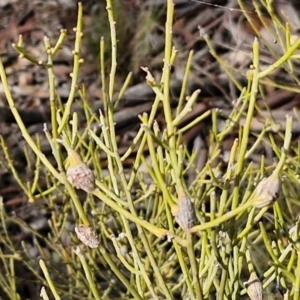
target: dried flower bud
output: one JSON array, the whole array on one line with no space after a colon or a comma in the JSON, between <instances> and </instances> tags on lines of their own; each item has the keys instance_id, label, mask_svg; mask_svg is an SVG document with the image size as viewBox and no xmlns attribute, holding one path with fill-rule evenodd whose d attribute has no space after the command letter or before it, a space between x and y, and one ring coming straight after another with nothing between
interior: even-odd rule
<instances>
[{"instance_id":1,"label":"dried flower bud","mask_svg":"<svg viewBox=\"0 0 300 300\"><path fill-rule=\"evenodd\" d=\"M257 186L253 194L253 206L258 208L262 208L266 206L270 205L275 201L278 196L279 191L280 187L280 182L279 177L277 173L273 173L273 174L268 177L269 178L264 178Z\"/></svg>"},{"instance_id":2,"label":"dried flower bud","mask_svg":"<svg viewBox=\"0 0 300 300\"><path fill-rule=\"evenodd\" d=\"M93 172L90 170L82 160L79 154L73 150L72 149L68 149L68 157L70 165L67 170L67 179L70 183L71 185L76 187L77 189L81 189L87 192L91 192L94 188L95 181Z\"/></svg>"},{"instance_id":3,"label":"dried flower bud","mask_svg":"<svg viewBox=\"0 0 300 300\"><path fill-rule=\"evenodd\" d=\"M172 208L172 213L175 218L176 221L183 230L188 231L195 224L196 218L195 213L194 206L189 197L184 194L179 200L178 198L178 204L173 207Z\"/></svg>"},{"instance_id":4,"label":"dried flower bud","mask_svg":"<svg viewBox=\"0 0 300 300\"><path fill-rule=\"evenodd\" d=\"M247 292L251 300L262 300L263 298L263 292L262 285L255 272L252 272L248 281L244 283L247 289Z\"/></svg>"},{"instance_id":5,"label":"dried flower bud","mask_svg":"<svg viewBox=\"0 0 300 300\"><path fill-rule=\"evenodd\" d=\"M88 225L80 224L82 225L79 225L75 226L75 232L78 238L82 243L91 248L97 248L99 245L99 240L94 230Z\"/></svg>"}]
</instances>

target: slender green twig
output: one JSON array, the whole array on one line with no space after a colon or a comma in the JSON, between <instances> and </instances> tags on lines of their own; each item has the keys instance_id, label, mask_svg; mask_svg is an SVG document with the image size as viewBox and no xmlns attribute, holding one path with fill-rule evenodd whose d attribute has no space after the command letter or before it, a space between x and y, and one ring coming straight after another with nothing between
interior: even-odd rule
<instances>
[{"instance_id":1,"label":"slender green twig","mask_svg":"<svg viewBox=\"0 0 300 300\"><path fill-rule=\"evenodd\" d=\"M106 250L102 247L100 247L100 251L105 260L108 264L110 267L110 268L122 282L124 285L132 295L135 298L133 299L142 300L142 298L138 293L136 290L120 270L116 264L113 261L111 257Z\"/></svg>"},{"instance_id":2,"label":"slender green twig","mask_svg":"<svg viewBox=\"0 0 300 300\"><path fill-rule=\"evenodd\" d=\"M289 59L290 59L294 52L299 48L300 44L300 38L298 38L291 47L287 49L287 50L277 61L272 64L266 69L264 71L260 71L258 74L258 78L260 79L265 77L269 75L275 70L277 69Z\"/></svg>"},{"instance_id":3,"label":"slender green twig","mask_svg":"<svg viewBox=\"0 0 300 300\"><path fill-rule=\"evenodd\" d=\"M73 64L72 73L70 74L71 78L71 86L68 99L65 106L65 110L64 110L61 123L57 130L58 134L61 134L62 131L67 122L70 115L71 109L73 103L75 98L75 94L77 90L77 82L78 80L80 63L84 60L80 57L81 43L83 35L83 30L82 32L83 24L83 10L82 5L79 1L78 5L78 9L77 26L73 29L76 33L75 43L75 47L73 51L73 55L74 59Z\"/></svg>"},{"instance_id":4,"label":"slender green twig","mask_svg":"<svg viewBox=\"0 0 300 300\"><path fill-rule=\"evenodd\" d=\"M237 166L236 170L237 176L240 176L243 168L244 162L244 158L247 150L249 134L250 132L251 122L253 117L258 89L259 79L258 81L259 65L259 44L257 39L255 38L253 45L253 70L249 71L249 78L251 81L251 90L249 100L249 105L246 120L244 126L243 125L242 138L240 144L239 154L237 162ZM233 209L238 206L238 199L239 187L235 185L232 206Z\"/></svg>"},{"instance_id":5,"label":"slender green twig","mask_svg":"<svg viewBox=\"0 0 300 300\"><path fill-rule=\"evenodd\" d=\"M94 299L99 300L103 299L102 298L99 293L96 285L96 281L92 278L92 274L89 266L86 260L84 255L83 255L79 246L78 246L75 251L76 255L78 256L86 277L88 283L93 295Z\"/></svg>"},{"instance_id":6,"label":"slender green twig","mask_svg":"<svg viewBox=\"0 0 300 300\"><path fill-rule=\"evenodd\" d=\"M39 261L39 263L41 268L43 272L45 279L46 279L53 296L55 300L59 300L61 299L56 290L55 284L53 282L48 271L47 267L45 263L41 258Z\"/></svg>"}]
</instances>

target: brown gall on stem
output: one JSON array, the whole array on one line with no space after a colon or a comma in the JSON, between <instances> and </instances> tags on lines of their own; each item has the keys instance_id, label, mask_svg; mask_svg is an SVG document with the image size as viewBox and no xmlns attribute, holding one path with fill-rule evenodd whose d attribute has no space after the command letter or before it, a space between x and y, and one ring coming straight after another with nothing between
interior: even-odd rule
<instances>
[{"instance_id":1,"label":"brown gall on stem","mask_svg":"<svg viewBox=\"0 0 300 300\"><path fill-rule=\"evenodd\" d=\"M279 177L277 173L273 173L267 178L263 178L261 182L259 182L259 183L254 191L252 198L253 204L254 207L258 208L262 208L270 205L274 203L276 200L278 196L279 192L281 186Z\"/></svg>"},{"instance_id":2,"label":"brown gall on stem","mask_svg":"<svg viewBox=\"0 0 300 300\"><path fill-rule=\"evenodd\" d=\"M189 231L189 229L195 225L196 219L195 211L194 206L190 199L187 195L184 194L180 199L179 198L176 206L175 204L172 208L172 213L175 218L176 221L181 228L185 231Z\"/></svg>"},{"instance_id":3,"label":"brown gall on stem","mask_svg":"<svg viewBox=\"0 0 300 300\"><path fill-rule=\"evenodd\" d=\"M82 224L80 225L75 226L75 232L77 236L77 237L82 243L91 248L96 248L98 247L100 243L98 238L95 232L92 228L91 226Z\"/></svg>"},{"instance_id":4,"label":"brown gall on stem","mask_svg":"<svg viewBox=\"0 0 300 300\"><path fill-rule=\"evenodd\" d=\"M256 274L257 273L252 272L248 281L244 283L247 289L247 293L251 300L262 300L263 298L263 292L262 285Z\"/></svg>"},{"instance_id":5,"label":"brown gall on stem","mask_svg":"<svg viewBox=\"0 0 300 300\"><path fill-rule=\"evenodd\" d=\"M87 166L82 160L79 154L73 150L72 149L68 149L68 158L70 165L67 170L66 175L67 173L67 179L71 185L86 192L90 192L94 190L95 186L95 180L93 172Z\"/></svg>"}]
</instances>

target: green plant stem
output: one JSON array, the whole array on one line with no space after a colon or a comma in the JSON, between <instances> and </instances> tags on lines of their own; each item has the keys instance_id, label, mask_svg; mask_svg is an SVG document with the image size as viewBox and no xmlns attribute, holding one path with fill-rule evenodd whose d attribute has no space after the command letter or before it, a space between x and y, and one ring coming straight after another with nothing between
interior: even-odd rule
<instances>
[{"instance_id":1,"label":"green plant stem","mask_svg":"<svg viewBox=\"0 0 300 300\"><path fill-rule=\"evenodd\" d=\"M40 150L35 143L32 138L29 134L26 128L16 107L10 91L9 86L5 72L5 70L1 58L0 60L0 74L1 80L3 84L4 92L11 111L21 132L24 139L25 139L29 146L40 159L53 176L57 178L58 180L63 181L63 176L53 167L44 154L42 154Z\"/></svg>"},{"instance_id":2,"label":"green plant stem","mask_svg":"<svg viewBox=\"0 0 300 300\"><path fill-rule=\"evenodd\" d=\"M272 258L272 262L278 265L280 264L278 259L272 248L272 244L270 240L270 238L262 222L259 223L260 227L261 235L263 239L266 249L271 257Z\"/></svg>"},{"instance_id":3,"label":"green plant stem","mask_svg":"<svg viewBox=\"0 0 300 300\"><path fill-rule=\"evenodd\" d=\"M218 239L218 235L216 231L214 229L210 231L210 238L211 250L214 255L215 255L218 262L224 270L225 268L226 270L226 266L223 261L219 248L217 244ZM216 192L213 190L210 194L210 220L212 221L215 219L216 215L216 201L217 203L216 196Z\"/></svg>"},{"instance_id":4,"label":"green plant stem","mask_svg":"<svg viewBox=\"0 0 300 300\"><path fill-rule=\"evenodd\" d=\"M177 130L177 135L182 134L192 128L199 123L204 120L211 115L212 111L213 110L208 110L193 120L189 122L184 126Z\"/></svg>"},{"instance_id":5,"label":"green plant stem","mask_svg":"<svg viewBox=\"0 0 300 300\"><path fill-rule=\"evenodd\" d=\"M12 46L16 51L20 53L20 56L26 59L34 64L39 65L37 66L47 67L47 64L40 60L38 60L32 55L26 51L23 47L23 46L18 45L20 44L20 41L17 46L16 44L13 43Z\"/></svg>"},{"instance_id":6,"label":"green plant stem","mask_svg":"<svg viewBox=\"0 0 300 300\"><path fill-rule=\"evenodd\" d=\"M112 235L111 239L117 254L117 256L120 260L121 262L124 266L131 274L135 274L139 275L142 273L138 270L137 270L132 266L128 263L124 257L121 252L120 247L117 242L115 237L113 236ZM104 249L103 251L105 251Z\"/></svg>"},{"instance_id":7,"label":"green plant stem","mask_svg":"<svg viewBox=\"0 0 300 300\"><path fill-rule=\"evenodd\" d=\"M247 202L233 210L228 212L220 217L217 218L212 221L199 225L197 225L191 228L190 231L191 232L198 232L219 226L221 224L227 221L241 213L245 212L248 208L252 206L252 202L251 201L247 201Z\"/></svg>"},{"instance_id":8,"label":"green plant stem","mask_svg":"<svg viewBox=\"0 0 300 300\"><path fill-rule=\"evenodd\" d=\"M88 283L93 295L94 299L99 300L101 300L102 299L99 294L98 290L95 284L95 280L93 278L91 273L90 268L84 256L81 251L80 247L78 245L75 251L75 252L79 259L84 271L86 279L87 279Z\"/></svg>"},{"instance_id":9,"label":"green plant stem","mask_svg":"<svg viewBox=\"0 0 300 300\"><path fill-rule=\"evenodd\" d=\"M147 237L144 232L143 228L139 228L139 234L142 240L144 248L149 259L153 270L155 275L155 278L159 287L164 295L165 299L170 300L174 299L168 287L166 282L162 276L157 264L153 255L153 251L152 251Z\"/></svg>"},{"instance_id":10,"label":"green plant stem","mask_svg":"<svg viewBox=\"0 0 300 300\"><path fill-rule=\"evenodd\" d=\"M178 169L178 164L176 152L176 139L175 137L176 133L176 129L173 123L172 111L170 103L170 81L172 62L172 31L174 11L174 5L173 0L167 0L167 15L165 27L165 42L164 59L163 82L163 107L166 124L167 133L170 150L169 151L171 165L175 174L173 179L176 184L176 188L177 192L182 189L182 184L180 180L180 175Z\"/></svg>"},{"instance_id":11,"label":"green plant stem","mask_svg":"<svg viewBox=\"0 0 300 300\"><path fill-rule=\"evenodd\" d=\"M300 298L300 271L299 273L300 265L300 251L297 252L297 256L298 260L297 258L296 276L296 280L295 280L293 288L294 294L293 300L299 300Z\"/></svg>"},{"instance_id":12,"label":"green plant stem","mask_svg":"<svg viewBox=\"0 0 300 300\"><path fill-rule=\"evenodd\" d=\"M114 167L117 167L123 190L125 194L130 211L130 215L138 221L136 222L143 244L146 250L157 278L161 282L160 286L164 292L165 296L169 299L173 299L161 276L151 252L149 249L147 239L143 232L143 227L140 227L139 218L137 217L131 196L130 188L128 187L128 183L125 177L121 159L118 154L118 149L115 137L116 137L113 119L113 108L112 101L114 81L116 66L116 39L115 24L112 6L111 5L111 1L107 1L107 9L109 17L109 21L111 30L112 52L112 63L109 83L109 100L107 104L107 119L109 131L109 139L107 135L104 135L106 141L106 146L110 145L111 148L114 155L108 157L109 161L110 175L114 178L113 160L114 162ZM151 283L145 271L144 267L141 263L138 251L134 250L136 246L132 243L132 248L134 252L134 257L141 269L141 274L148 286L149 290L154 298L156 299L155 292L151 287ZM126 217L123 212L120 217L124 218L123 222L125 227L129 228L126 230L130 243L134 240L131 234L130 229L127 225ZM119 194L118 189L118 185L116 181L114 181L114 189L116 194ZM140 277L136 276L137 280ZM146 222L143 224L150 224ZM105 129L104 133L106 133Z\"/></svg>"},{"instance_id":13,"label":"green plant stem","mask_svg":"<svg viewBox=\"0 0 300 300\"><path fill-rule=\"evenodd\" d=\"M59 173L53 166L46 157L37 146L28 132L26 127L23 122L19 113L16 107L10 91L4 67L1 58L0 60L0 76L3 84L4 92L12 113L15 119L19 129L21 132L23 137L26 141L29 146L35 154L41 161L49 172L57 179L63 184L65 185L67 189L70 194L77 211L80 217L84 224L90 224L83 209L79 199L74 190L70 185L66 177L63 173Z\"/></svg>"},{"instance_id":14,"label":"green plant stem","mask_svg":"<svg viewBox=\"0 0 300 300\"><path fill-rule=\"evenodd\" d=\"M67 31L65 29L61 29L60 31L60 35L55 45L51 50L51 54L53 58L61 48L67 36Z\"/></svg>"},{"instance_id":15,"label":"green plant stem","mask_svg":"<svg viewBox=\"0 0 300 300\"><path fill-rule=\"evenodd\" d=\"M173 299L172 295L171 295L169 290L162 277L156 263L151 250L149 246L147 238L145 234L144 233L144 229L137 223L136 223L139 231L139 235L141 239L154 272L159 283L159 285L167 299ZM130 189L128 189L128 184L125 176L121 159L118 154L117 149L116 139L112 138L112 146L114 150L115 155L114 156L118 171L121 181L122 187L125 192L126 199L127 199L128 206L132 215L137 217L136 211L133 203ZM133 236L132 239L133 241Z\"/></svg>"},{"instance_id":16,"label":"green plant stem","mask_svg":"<svg viewBox=\"0 0 300 300\"><path fill-rule=\"evenodd\" d=\"M68 99L66 103L61 122L57 131L59 136L67 122L70 115L71 109L77 89L77 83L79 74L79 70L80 64L82 60L80 56L81 43L83 34L82 27L83 29L83 10L82 5L79 1L78 6L77 25L75 29L74 30L76 33L75 43L75 47L73 53L74 59L73 63L72 74L70 74L72 79L71 82L71 88L70 90Z\"/></svg>"},{"instance_id":17,"label":"green plant stem","mask_svg":"<svg viewBox=\"0 0 300 300\"><path fill-rule=\"evenodd\" d=\"M9 274L11 274L11 277L9 279L11 290L15 300L20 300L20 295L17 293L16 274L15 258L14 257L10 257L9 260Z\"/></svg>"},{"instance_id":18,"label":"green plant stem","mask_svg":"<svg viewBox=\"0 0 300 300\"><path fill-rule=\"evenodd\" d=\"M143 220L121 207L116 203L112 200L110 199L103 193L98 189L97 189L92 192L92 194L98 198L114 210L125 217L129 220L137 224L138 224L160 238L165 237L169 235L181 244L185 246L186 244L183 239L177 236L171 234L165 229L156 226L144 220Z\"/></svg>"},{"instance_id":19,"label":"green plant stem","mask_svg":"<svg viewBox=\"0 0 300 300\"><path fill-rule=\"evenodd\" d=\"M5 142L2 136L0 136L0 142L2 149L4 153L5 159L7 161L8 165L9 168L12 173L14 178L18 184L26 194L29 199L29 201L33 201L32 199L34 198L31 192L22 181L19 175L9 154L9 152Z\"/></svg>"},{"instance_id":20,"label":"green plant stem","mask_svg":"<svg viewBox=\"0 0 300 300\"><path fill-rule=\"evenodd\" d=\"M192 108L194 105L201 91L199 90L195 90L192 95L188 100L186 104L182 110L176 117L172 122L173 122L173 126L177 126L187 114L188 113L192 110Z\"/></svg>"},{"instance_id":21,"label":"green plant stem","mask_svg":"<svg viewBox=\"0 0 300 300\"><path fill-rule=\"evenodd\" d=\"M278 174L280 173L283 168L286 161L287 153L290 147L292 136L293 126L292 122L293 120L291 116L286 116L285 134L284 143L281 153L280 159L273 173Z\"/></svg>"},{"instance_id":22,"label":"green plant stem","mask_svg":"<svg viewBox=\"0 0 300 300\"><path fill-rule=\"evenodd\" d=\"M244 158L247 150L249 133L250 133L251 123L253 117L255 106L258 90L258 86L259 80L258 82L259 64L259 43L255 37L253 44L253 69L254 70L250 71L252 82L249 103L245 125L243 126L242 137L240 145L239 154L237 162L236 175L239 178L243 169L244 163ZM234 196L233 195L232 209L235 209L238 205L238 201L239 187L240 186L236 185L233 192Z\"/></svg>"},{"instance_id":23,"label":"green plant stem","mask_svg":"<svg viewBox=\"0 0 300 300\"><path fill-rule=\"evenodd\" d=\"M291 260L289 263L291 262L294 267L295 263L295 260L294 260L296 256L295 253L297 252L292 249L293 245L291 244L289 244L283 251L278 259L278 260L281 265L288 256L292 257L291 258ZM276 273L276 268L273 264L265 273L264 271L263 277L269 279L264 282L264 287L268 286L270 283L275 277ZM290 278L293 283L295 281L295 277L292 274ZM290 274L290 270L288 267L287 270ZM274 278L272 279L272 273L274 276Z\"/></svg>"},{"instance_id":24,"label":"green plant stem","mask_svg":"<svg viewBox=\"0 0 300 300\"><path fill-rule=\"evenodd\" d=\"M102 126L102 131L105 143L105 145L100 145L101 140L98 138L98 144L103 148L108 150L108 168L115 195L120 195L121 193L117 180L116 169L117 166L119 176L121 179L122 187L125 192L127 200L127 206L130 208L132 216L136 217L135 211L132 209L133 207L130 193L127 187L126 181L124 178L122 163L118 154L118 149L116 141L116 137L114 119L114 112L113 97L115 77L117 62L116 24L114 17L114 11L112 6L112 2L109 0L107 2L107 9L111 33L111 49L112 60L109 81L109 86L108 97L104 96L104 103L106 118L100 113L100 122ZM150 280L145 272L144 267L142 264L135 245L133 242L134 239L130 230L129 224L124 214L120 214L123 225L134 255L136 261L141 271L141 273L150 290L152 295L154 295L154 291L149 285ZM104 43L102 43L101 48L101 60L100 58L102 77L103 83L105 79L104 76ZM117 202L121 210L120 201ZM138 279L140 275L136 274L136 278Z\"/></svg>"},{"instance_id":25,"label":"green plant stem","mask_svg":"<svg viewBox=\"0 0 300 300\"><path fill-rule=\"evenodd\" d=\"M232 178L233 169L232 167L234 164L237 152L238 146L238 139L235 139L231 148L230 155L228 163L227 171L224 177L225 181L229 182ZM226 204L228 201L229 192L229 188L224 188L226 189L223 189L220 200L219 209L219 210L218 214L221 215L223 214L226 208Z\"/></svg>"},{"instance_id":26,"label":"green plant stem","mask_svg":"<svg viewBox=\"0 0 300 300\"><path fill-rule=\"evenodd\" d=\"M190 70L194 53L194 52L195 51L191 50L188 57L184 75L182 82L182 85L180 94L177 107L176 110L176 116L178 116L182 109L184 105L184 101L187 87L188 83L188 79L190 72Z\"/></svg>"},{"instance_id":27,"label":"green plant stem","mask_svg":"<svg viewBox=\"0 0 300 300\"><path fill-rule=\"evenodd\" d=\"M267 211L269 207L263 207L258 214L253 218L255 208L254 210L254 207L250 213L248 218L246 227L238 234L237 240L241 240L241 239L246 237L255 224L257 224L259 221Z\"/></svg>"},{"instance_id":28,"label":"green plant stem","mask_svg":"<svg viewBox=\"0 0 300 300\"><path fill-rule=\"evenodd\" d=\"M157 159L157 153L155 148L154 145L152 137L148 133L147 135L147 139L151 160L152 160L153 168L156 178L156 183L160 188L163 194L164 201L170 205L171 207L173 204L172 198L170 192L167 188L167 187L165 183L164 173L163 175L160 169L159 164L159 163Z\"/></svg>"},{"instance_id":29,"label":"green plant stem","mask_svg":"<svg viewBox=\"0 0 300 300\"><path fill-rule=\"evenodd\" d=\"M56 290L55 285L54 285L47 268L46 265L42 259L40 259L39 262L41 268L43 272L45 278L51 291L53 296L55 300L59 300L61 299Z\"/></svg>"},{"instance_id":30,"label":"green plant stem","mask_svg":"<svg viewBox=\"0 0 300 300\"><path fill-rule=\"evenodd\" d=\"M111 48L111 67L110 71L109 88L109 93L108 91L109 97L109 101L113 101L113 96L114 88L115 78L117 63L117 49L116 28L116 22L114 18L114 14L113 5L111 0L106 0L107 5L106 8L107 10L110 27Z\"/></svg>"},{"instance_id":31,"label":"green plant stem","mask_svg":"<svg viewBox=\"0 0 300 300\"><path fill-rule=\"evenodd\" d=\"M201 287L200 285L198 272L196 259L195 256L195 252L193 246L192 235L189 233L187 233L187 250L191 267L192 277L193 281L193 285L195 289L195 293L198 300L202 300L203 298Z\"/></svg>"},{"instance_id":32,"label":"green plant stem","mask_svg":"<svg viewBox=\"0 0 300 300\"><path fill-rule=\"evenodd\" d=\"M136 158L133 165L133 170L131 174L130 178L128 182L128 189L130 189L134 185L134 181L136 177L137 171L139 169L141 161L143 156L143 152L147 141L147 135L144 134L141 140L139 147L137 151ZM158 96L156 96L154 101L152 107L148 120L147 127L150 128L154 120L157 111L159 106L160 100ZM142 129L144 133L144 131L142 127L144 126L141 126L141 131Z\"/></svg>"},{"instance_id":33,"label":"green plant stem","mask_svg":"<svg viewBox=\"0 0 300 300\"><path fill-rule=\"evenodd\" d=\"M197 300L196 295L195 297L194 287L193 285L191 276L190 271L187 265L181 248L176 241L173 244L174 246L177 258L180 265L181 270L188 289L189 297L194 300ZM167 209L168 219L171 219L171 214L169 209Z\"/></svg>"},{"instance_id":34,"label":"green plant stem","mask_svg":"<svg viewBox=\"0 0 300 300\"><path fill-rule=\"evenodd\" d=\"M289 48L287 50L280 58L266 69L265 70L258 73L258 78L260 79L269 75L275 70L279 68L282 65L289 59L290 59L293 54L300 46L300 38L298 38L293 45Z\"/></svg>"},{"instance_id":35,"label":"green plant stem","mask_svg":"<svg viewBox=\"0 0 300 300\"><path fill-rule=\"evenodd\" d=\"M226 284L228 281L228 270L226 269L222 269L220 283L218 290L218 296L220 296L220 299L226 299L226 296L225 289L229 287L226 286ZM226 255L226 256L223 260L225 264L228 264L228 255ZM231 287L232 289L232 286Z\"/></svg>"},{"instance_id":36,"label":"green plant stem","mask_svg":"<svg viewBox=\"0 0 300 300\"><path fill-rule=\"evenodd\" d=\"M44 39L44 43L48 59L47 64L48 79L49 87L49 94L50 92L49 98L50 102L51 120L52 145L52 149L58 165L58 169L61 171L63 170L63 166L61 154L59 145L57 141L58 137L57 124L58 126L56 117L57 113L56 97L55 90L55 76L53 68L53 56L51 47L49 39L45 37Z\"/></svg>"},{"instance_id":37,"label":"green plant stem","mask_svg":"<svg viewBox=\"0 0 300 300\"><path fill-rule=\"evenodd\" d=\"M112 271L120 280L132 295L135 298L133 299L142 300L141 296L138 293L134 287L123 274L120 270L118 266L116 266L116 265L111 258L110 254L102 247L100 247L100 251L102 255Z\"/></svg>"}]
</instances>

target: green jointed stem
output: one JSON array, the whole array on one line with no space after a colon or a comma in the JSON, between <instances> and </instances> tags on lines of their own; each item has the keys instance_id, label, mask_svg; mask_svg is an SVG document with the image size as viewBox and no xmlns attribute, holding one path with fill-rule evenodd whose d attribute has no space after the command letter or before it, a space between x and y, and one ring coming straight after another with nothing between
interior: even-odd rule
<instances>
[{"instance_id":1,"label":"green jointed stem","mask_svg":"<svg viewBox=\"0 0 300 300\"><path fill-rule=\"evenodd\" d=\"M83 33L82 29L83 27L83 8L81 3L79 1L78 6L78 10L77 25L75 29L74 30L76 33L75 44L75 48L73 52L74 61L73 63L72 74L70 74L72 79L71 82L71 88L69 94L68 100L67 100L61 123L58 129L58 134L62 134L61 133L64 127L67 123L70 116L71 108L75 98L75 94L77 90L77 84L79 73L79 69L81 60L80 53L81 48L81 44Z\"/></svg>"}]
</instances>

